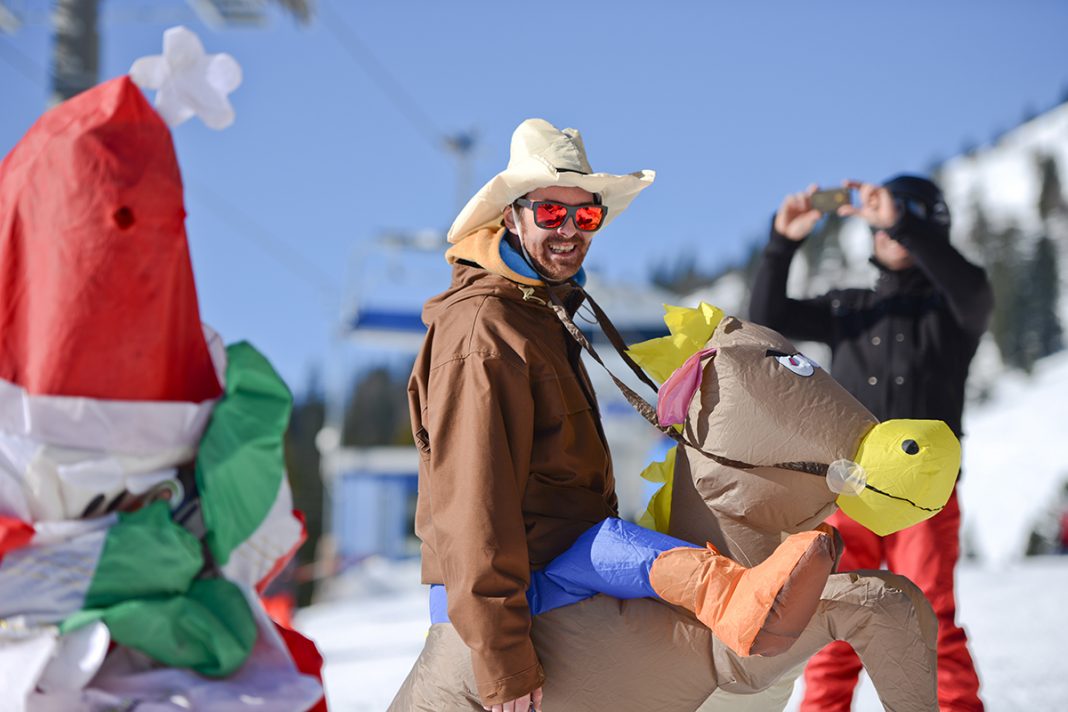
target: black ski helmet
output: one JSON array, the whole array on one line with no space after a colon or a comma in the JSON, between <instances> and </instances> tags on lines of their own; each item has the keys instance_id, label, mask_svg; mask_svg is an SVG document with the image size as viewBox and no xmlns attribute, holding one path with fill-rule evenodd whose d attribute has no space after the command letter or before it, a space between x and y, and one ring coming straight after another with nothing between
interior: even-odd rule
<instances>
[{"instance_id":1,"label":"black ski helmet","mask_svg":"<svg viewBox=\"0 0 1068 712\"><path fill-rule=\"evenodd\" d=\"M950 225L950 214L941 189L929 179L915 175L901 174L891 178L883 183L883 187L887 188L899 203L899 209L908 210L921 219L937 226L948 236Z\"/></svg>"}]
</instances>

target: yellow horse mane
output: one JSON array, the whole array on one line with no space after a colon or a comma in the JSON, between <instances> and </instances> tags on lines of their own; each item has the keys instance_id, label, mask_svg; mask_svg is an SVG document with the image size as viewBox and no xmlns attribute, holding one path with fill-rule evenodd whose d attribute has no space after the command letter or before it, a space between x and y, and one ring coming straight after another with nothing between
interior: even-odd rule
<instances>
[{"instance_id":1,"label":"yellow horse mane","mask_svg":"<svg viewBox=\"0 0 1068 712\"><path fill-rule=\"evenodd\" d=\"M691 356L704 346L725 316L723 310L702 301L695 309L665 304L664 320L670 335L632 345L627 351L628 355L658 382L662 383ZM663 484L650 500L647 510L638 521L641 526L661 532L668 532L674 467L677 448L672 448L664 460L652 463L644 469L640 476L647 481Z\"/></svg>"}]
</instances>

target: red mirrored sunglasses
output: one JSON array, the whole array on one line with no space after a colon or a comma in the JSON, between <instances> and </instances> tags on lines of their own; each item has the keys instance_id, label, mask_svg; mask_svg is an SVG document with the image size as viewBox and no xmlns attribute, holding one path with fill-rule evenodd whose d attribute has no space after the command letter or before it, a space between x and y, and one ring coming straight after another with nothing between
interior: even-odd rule
<instances>
[{"instance_id":1,"label":"red mirrored sunglasses","mask_svg":"<svg viewBox=\"0 0 1068 712\"><path fill-rule=\"evenodd\" d=\"M523 198L519 198L514 202L519 206L531 209L534 215L534 221L537 226L544 229L557 229L565 223L567 218L571 217L573 223L578 230L586 232L592 232L601 228L607 214L607 207L600 204L593 204L571 205L549 200L533 201Z\"/></svg>"}]
</instances>

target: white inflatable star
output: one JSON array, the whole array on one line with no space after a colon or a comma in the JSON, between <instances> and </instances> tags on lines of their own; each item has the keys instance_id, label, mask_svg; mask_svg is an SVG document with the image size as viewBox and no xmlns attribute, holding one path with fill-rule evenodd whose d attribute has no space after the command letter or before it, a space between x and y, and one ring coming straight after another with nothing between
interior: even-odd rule
<instances>
[{"instance_id":1,"label":"white inflatable star","mask_svg":"<svg viewBox=\"0 0 1068 712\"><path fill-rule=\"evenodd\" d=\"M233 122L235 114L227 96L239 86L242 80L241 67L233 57L224 53L208 55L197 35L182 25L165 30L163 40L163 54L140 58L132 65L129 74L134 82L143 89L157 89L155 108L169 125L173 128L197 114L209 128L222 130Z\"/></svg>"}]
</instances>

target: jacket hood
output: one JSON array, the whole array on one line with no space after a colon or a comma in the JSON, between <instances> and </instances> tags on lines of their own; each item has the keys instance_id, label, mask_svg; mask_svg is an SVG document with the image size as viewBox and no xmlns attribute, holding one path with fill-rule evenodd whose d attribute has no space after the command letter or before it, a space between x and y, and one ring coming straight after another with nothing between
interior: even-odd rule
<instances>
[{"instance_id":1,"label":"jacket hood","mask_svg":"<svg viewBox=\"0 0 1068 712\"><path fill-rule=\"evenodd\" d=\"M514 282L528 286L540 286L544 283L523 264L507 259L501 249L508 246L504 238L506 231L503 226L488 225L477 229L465 236L462 241L448 249L445 256L449 264L464 262L475 264L490 272Z\"/></svg>"},{"instance_id":2,"label":"jacket hood","mask_svg":"<svg viewBox=\"0 0 1068 712\"><path fill-rule=\"evenodd\" d=\"M446 253L446 261L453 264L461 260L477 264L490 271L515 282L529 286L541 286L546 283L522 254L512 246L511 242L504 238L510 233L500 224L480 227L464 237L464 242L451 247ZM585 287L586 275L584 268L580 267L578 272L569 281L574 281L579 287Z\"/></svg>"}]
</instances>

